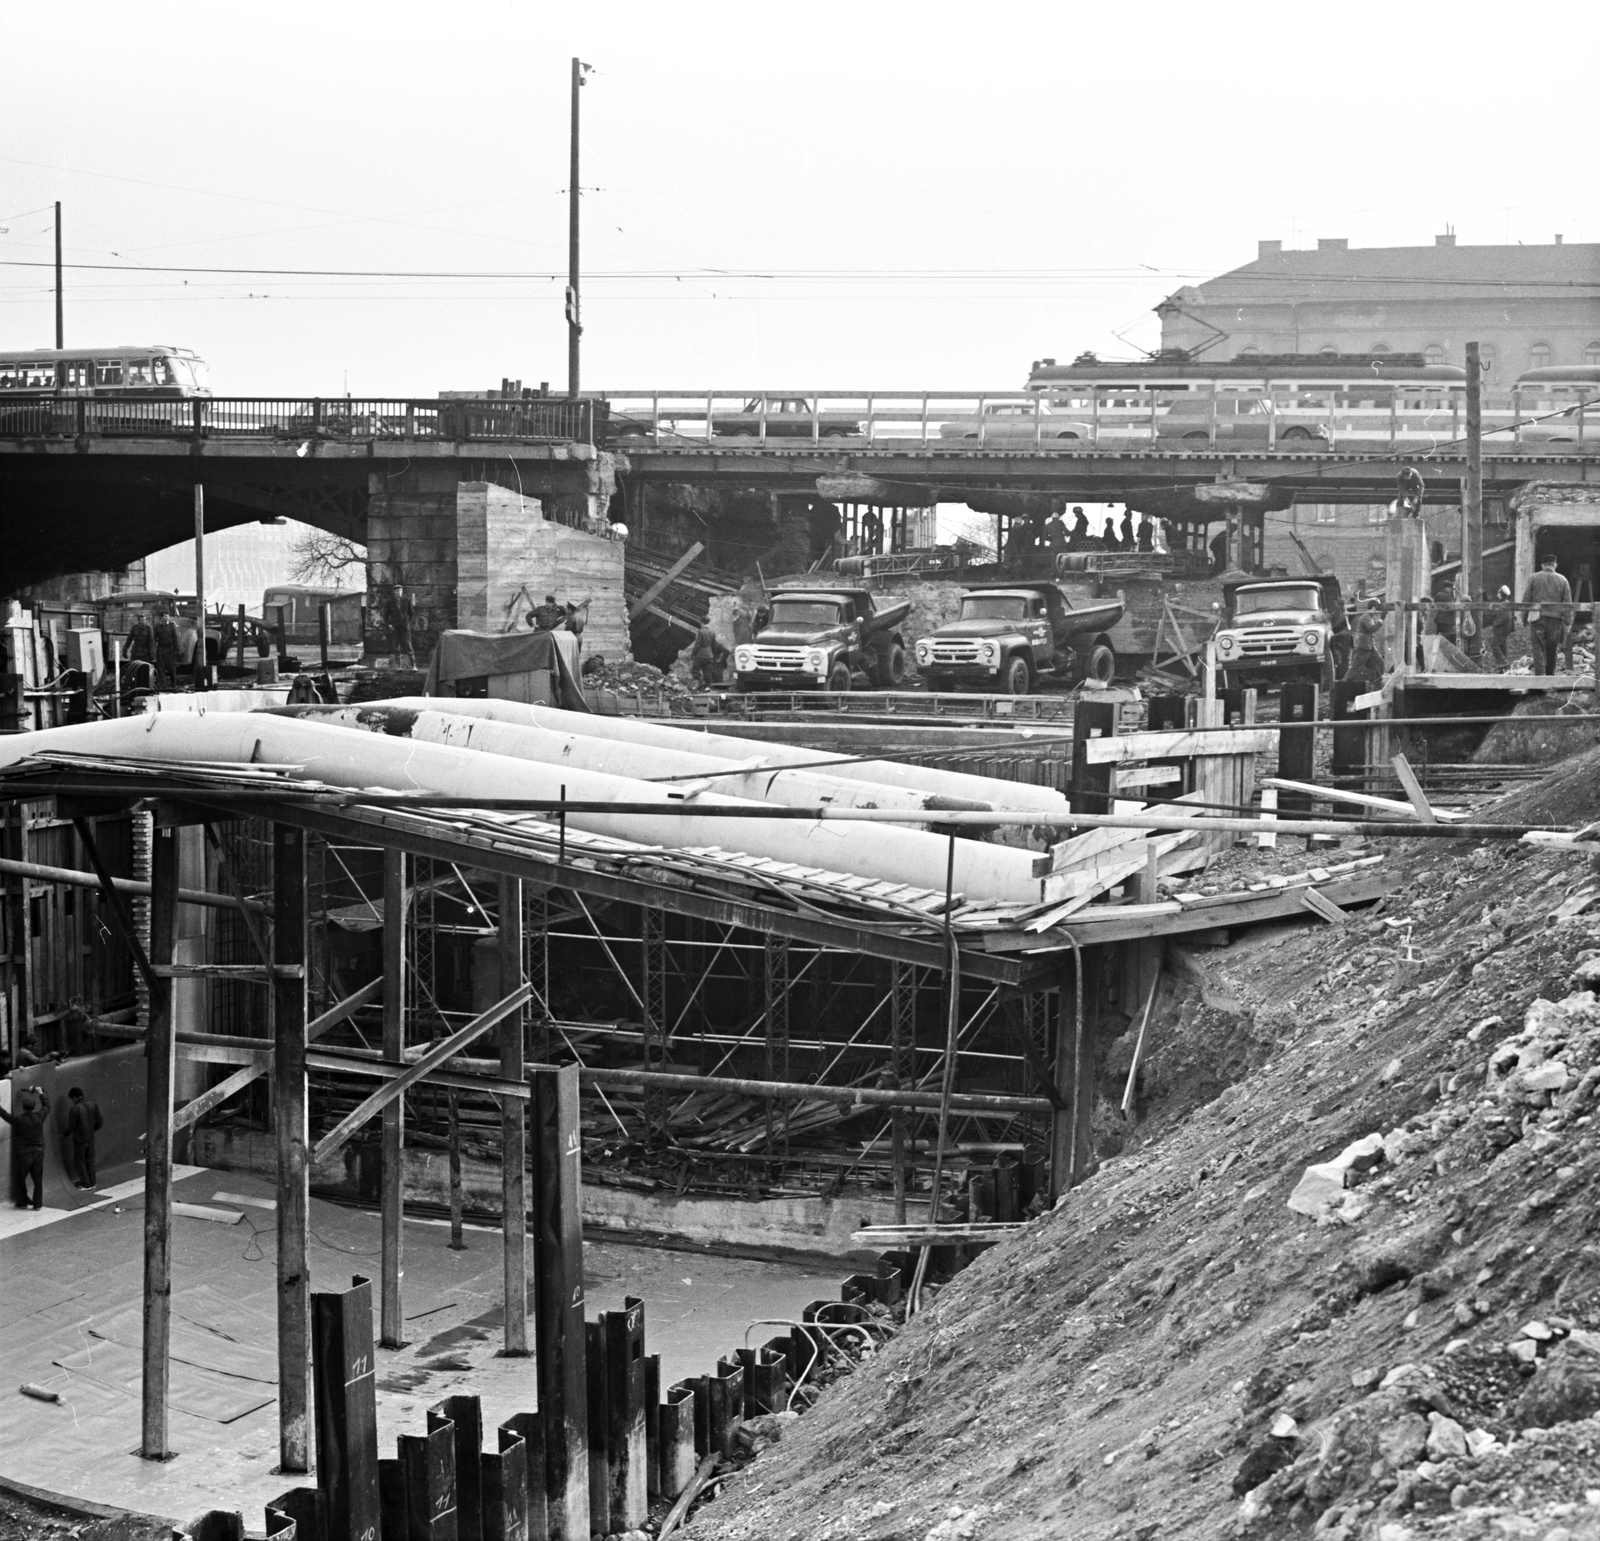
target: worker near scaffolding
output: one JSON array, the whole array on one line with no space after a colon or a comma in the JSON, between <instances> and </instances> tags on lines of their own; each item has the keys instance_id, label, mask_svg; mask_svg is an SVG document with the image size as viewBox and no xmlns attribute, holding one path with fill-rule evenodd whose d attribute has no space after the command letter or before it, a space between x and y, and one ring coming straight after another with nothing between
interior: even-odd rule
<instances>
[{"instance_id":1,"label":"worker near scaffolding","mask_svg":"<svg viewBox=\"0 0 1600 1541\"><path fill-rule=\"evenodd\" d=\"M1522 600L1529 626L1533 671L1537 675L1553 676L1557 671L1557 662L1572 606L1572 591L1567 579L1557 571L1555 554L1548 553L1542 558L1540 570L1530 578Z\"/></svg>"}]
</instances>

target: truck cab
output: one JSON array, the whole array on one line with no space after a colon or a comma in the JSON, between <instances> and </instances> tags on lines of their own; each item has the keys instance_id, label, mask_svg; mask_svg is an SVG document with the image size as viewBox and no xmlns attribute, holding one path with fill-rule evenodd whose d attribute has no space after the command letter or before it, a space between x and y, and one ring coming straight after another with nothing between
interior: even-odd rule
<instances>
[{"instance_id":1,"label":"truck cab","mask_svg":"<svg viewBox=\"0 0 1600 1541\"><path fill-rule=\"evenodd\" d=\"M776 586L771 596L769 614L752 641L736 646L732 660L739 691L813 689L841 692L851 690L858 674L865 674L872 685L893 689L905 685L908 669L904 640L899 627L911 608L909 599L883 606L872 592L862 587L841 584Z\"/></svg>"},{"instance_id":2,"label":"truck cab","mask_svg":"<svg viewBox=\"0 0 1600 1541\"><path fill-rule=\"evenodd\" d=\"M1286 680L1310 680L1331 691L1339 645L1337 635L1349 631L1337 578L1324 576L1298 579L1240 580L1224 582L1221 617L1215 635L1217 663L1227 689L1262 684L1280 684Z\"/></svg>"},{"instance_id":3,"label":"truck cab","mask_svg":"<svg viewBox=\"0 0 1600 1541\"><path fill-rule=\"evenodd\" d=\"M916 662L930 689L947 690L974 687L1013 695L1027 694L1041 678L1073 683L1088 677L1109 685L1116 672L1116 657L1106 634L1122 615L1121 598L1075 609L1055 583L971 588L962 595L960 615L915 644Z\"/></svg>"}]
</instances>

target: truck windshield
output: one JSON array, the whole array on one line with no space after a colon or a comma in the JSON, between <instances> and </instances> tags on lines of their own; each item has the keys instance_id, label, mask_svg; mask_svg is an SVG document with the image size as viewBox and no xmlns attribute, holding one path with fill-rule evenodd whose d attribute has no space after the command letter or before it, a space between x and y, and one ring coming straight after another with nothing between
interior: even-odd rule
<instances>
[{"instance_id":1,"label":"truck windshield","mask_svg":"<svg viewBox=\"0 0 1600 1541\"><path fill-rule=\"evenodd\" d=\"M963 598L961 617L965 620L1019 620L1027 617L1027 601L1019 595L980 595Z\"/></svg>"},{"instance_id":2,"label":"truck windshield","mask_svg":"<svg viewBox=\"0 0 1600 1541\"><path fill-rule=\"evenodd\" d=\"M839 606L835 603L821 600L777 599L772 604L770 625L774 627L795 626L818 627L829 627L839 624L841 620Z\"/></svg>"},{"instance_id":3,"label":"truck windshield","mask_svg":"<svg viewBox=\"0 0 1600 1541\"><path fill-rule=\"evenodd\" d=\"M1313 585L1277 586L1269 589L1241 589L1234 595L1234 613L1239 616L1270 611L1318 611L1321 607L1320 589Z\"/></svg>"}]
</instances>

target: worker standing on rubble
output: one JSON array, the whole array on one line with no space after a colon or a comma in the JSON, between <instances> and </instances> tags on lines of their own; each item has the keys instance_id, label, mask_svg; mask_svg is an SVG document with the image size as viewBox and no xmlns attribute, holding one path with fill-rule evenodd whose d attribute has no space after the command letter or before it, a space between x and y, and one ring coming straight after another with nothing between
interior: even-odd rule
<instances>
[{"instance_id":1,"label":"worker standing on rubble","mask_svg":"<svg viewBox=\"0 0 1600 1541\"><path fill-rule=\"evenodd\" d=\"M1365 612L1357 618L1352 628L1353 642L1350 663L1343 679L1362 685L1363 691L1371 691L1382 687L1384 663L1380 640L1385 624L1380 604L1376 599L1369 599Z\"/></svg>"},{"instance_id":2,"label":"worker standing on rubble","mask_svg":"<svg viewBox=\"0 0 1600 1541\"><path fill-rule=\"evenodd\" d=\"M41 1088L29 1086L20 1093L18 1111L13 1114L0 1107L0 1118L12 1126L14 1190L13 1199L16 1208L29 1208L28 1185L31 1179L33 1194L30 1206L37 1211L43 1208L43 1162L49 1110L47 1093Z\"/></svg>"},{"instance_id":3,"label":"worker standing on rubble","mask_svg":"<svg viewBox=\"0 0 1600 1541\"><path fill-rule=\"evenodd\" d=\"M164 609L159 613L154 629L156 684L158 689L176 689L179 646L179 634L171 612Z\"/></svg>"},{"instance_id":4,"label":"worker standing on rubble","mask_svg":"<svg viewBox=\"0 0 1600 1541\"><path fill-rule=\"evenodd\" d=\"M1496 672L1504 672L1509 663L1509 644L1515 625L1515 611L1512 601L1512 592L1508 586L1502 585L1497 591L1495 602L1486 608L1484 613L1487 621L1487 651L1490 664Z\"/></svg>"},{"instance_id":5,"label":"worker standing on rubble","mask_svg":"<svg viewBox=\"0 0 1600 1541\"><path fill-rule=\"evenodd\" d=\"M699 627L695 633L691 658L691 668L695 682L705 688L720 682L722 673L722 661L728 657L728 649L721 643L709 623Z\"/></svg>"},{"instance_id":6,"label":"worker standing on rubble","mask_svg":"<svg viewBox=\"0 0 1600 1541\"><path fill-rule=\"evenodd\" d=\"M153 630L145 612L139 611L135 615L129 629L127 655L127 661L143 663L153 668L155 659L155 642Z\"/></svg>"},{"instance_id":7,"label":"worker standing on rubble","mask_svg":"<svg viewBox=\"0 0 1600 1541\"><path fill-rule=\"evenodd\" d=\"M1572 601L1571 588L1566 578L1557 571L1555 554L1548 553L1542 558L1540 570L1530 578L1523 600L1530 631L1533 671L1537 675L1554 675Z\"/></svg>"}]
</instances>

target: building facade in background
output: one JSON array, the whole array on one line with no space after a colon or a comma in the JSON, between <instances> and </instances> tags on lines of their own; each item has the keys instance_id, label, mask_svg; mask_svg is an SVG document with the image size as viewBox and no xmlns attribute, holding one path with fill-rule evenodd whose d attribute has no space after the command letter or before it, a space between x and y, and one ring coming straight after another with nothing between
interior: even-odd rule
<instances>
[{"instance_id":1,"label":"building facade in background","mask_svg":"<svg viewBox=\"0 0 1600 1541\"><path fill-rule=\"evenodd\" d=\"M1453 234L1444 234L1432 246L1352 249L1346 239L1320 239L1315 249L1285 250L1281 241L1262 240L1256 260L1200 284L1177 290L1162 307L1162 344L1221 360L1249 354L1423 354L1429 361L1463 365L1467 341L1480 342L1489 386L1507 388L1525 370L1553 365L1600 364L1600 244L1566 244L1559 235L1551 245L1459 246Z\"/></svg>"}]
</instances>

